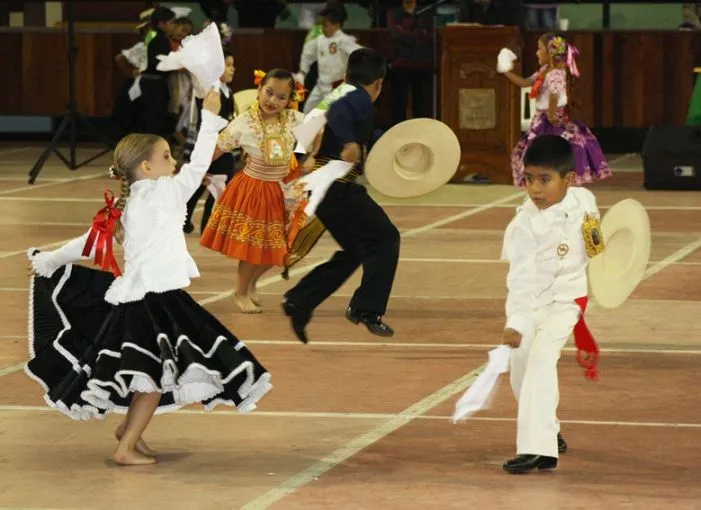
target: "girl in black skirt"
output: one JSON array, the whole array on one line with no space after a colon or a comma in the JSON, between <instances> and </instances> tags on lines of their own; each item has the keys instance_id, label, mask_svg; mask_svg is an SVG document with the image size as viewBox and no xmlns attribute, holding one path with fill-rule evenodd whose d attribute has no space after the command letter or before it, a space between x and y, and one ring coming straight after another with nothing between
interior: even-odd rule
<instances>
[{"instance_id":1,"label":"girl in black skirt","mask_svg":"<svg viewBox=\"0 0 701 510\"><path fill-rule=\"evenodd\" d=\"M112 458L120 465L155 464L156 455L141 438L152 416L200 401L209 411L219 404L235 405L241 413L254 410L257 402L271 389L270 375L240 340L182 290L200 273L188 252L182 228L186 202L201 183L214 153L218 133L228 123L217 115L221 105L218 90L206 95L200 130L191 161L174 176L175 166L167 141L155 135L131 134L121 140L115 150L112 172L121 182L121 196L116 200L106 191L107 206L97 214L90 232L51 252L28 251L32 269L29 306L29 336L30 358L25 371L44 387L47 404L76 420L100 419L112 411L127 415L116 431L118 446ZM112 251L112 238L120 239L124 248L125 270L121 275ZM72 264L89 256L107 272Z\"/></svg>"}]
</instances>

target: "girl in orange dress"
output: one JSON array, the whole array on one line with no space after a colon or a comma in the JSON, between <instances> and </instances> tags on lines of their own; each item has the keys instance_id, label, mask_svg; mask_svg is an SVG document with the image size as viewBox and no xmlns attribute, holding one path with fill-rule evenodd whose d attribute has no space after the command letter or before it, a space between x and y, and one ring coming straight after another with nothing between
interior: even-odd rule
<instances>
[{"instance_id":1,"label":"girl in orange dress","mask_svg":"<svg viewBox=\"0 0 701 510\"><path fill-rule=\"evenodd\" d=\"M271 266L283 266L287 248L286 231L287 215L281 182L288 176L295 146L295 140L292 130L303 122L304 116L294 108L299 99L293 75L286 70L274 69L262 76L258 85L258 99L247 111L233 120L220 134L214 158L240 147L246 155L246 167L232 179L216 204L200 240L201 245L233 258L239 260L237 290L233 299L243 313L261 313L260 300L256 292L257 281Z\"/></svg>"}]
</instances>

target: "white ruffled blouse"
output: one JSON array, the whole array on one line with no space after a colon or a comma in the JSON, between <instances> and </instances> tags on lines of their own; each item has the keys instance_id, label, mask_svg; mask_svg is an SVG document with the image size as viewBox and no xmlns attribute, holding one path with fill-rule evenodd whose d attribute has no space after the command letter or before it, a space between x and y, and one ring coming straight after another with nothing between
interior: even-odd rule
<instances>
[{"instance_id":1,"label":"white ruffled blouse","mask_svg":"<svg viewBox=\"0 0 701 510\"><path fill-rule=\"evenodd\" d=\"M227 125L227 121L203 109L201 128L189 163L183 166L178 174L153 180L145 179L133 183L121 220L124 230L124 263L123 274L115 279L105 295L105 300L113 305L140 300L149 292L161 293L189 286L192 278L199 277L199 271L187 248L183 227L186 215L186 203L200 185L205 174L210 165L217 141L219 131ZM40 252L31 257L33 268L38 275L49 277L60 267L75 261L94 257L94 249L89 258L81 255L89 234L89 230L82 236L72 240L57 250ZM29 249L30 255L35 249Z\"/></svg>"}]
</instances>

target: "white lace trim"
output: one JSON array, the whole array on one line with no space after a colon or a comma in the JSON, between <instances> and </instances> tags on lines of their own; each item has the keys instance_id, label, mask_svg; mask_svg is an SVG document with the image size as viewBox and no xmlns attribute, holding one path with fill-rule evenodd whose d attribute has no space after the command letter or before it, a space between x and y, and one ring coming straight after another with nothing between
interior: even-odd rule
<instances>
[{"instance_id":1,"label":"white lace trim","mask_svg":"<svg viewBox=\"0 0 701 510\"><path fill-rule=\"evenodd\" d=\"M38 248L32 247L27 250L27 256L32 266L33 271L37 274L49 279L60 266L58 266L52 262L52 257L51 252L42 252L34 253Z\"/></svg>"},{"instance_id":2,"label":"white lace trim","mask_svg":"<svg viewBox=\"0 0 701 510\"><path fill-rule=\"evenodd\" d=\"M156 414L174 411L187 405L211 399L224 391L224 386L243 371L247 373L246 381L237 389L242 401L237 405L231 400L217 398L203 407L210 412L219 404L235 406L240 413L247 413L255 410L257 401L272 389L269 373L265 372L255 381L254 364L249 361L241 363L225 376L220 372L206 367L198 363L191 363L179 377L176 363L180 346L184 341L207 358L211 358L222 343L229 340L223 336L218 336L211 349L205 352L185 335L179 336L174 347L168 335L160 334L157 339L160 346L169 350L175 359L162 361L149 351L126 341L121 347L136 350L163 364L163 373L158 385L147 373L131 370L120 370L115 375L114 381L104 381L96 379L89 379L86 390L81 393L81 398L89 404L80 405L74 404L69 407L62 400L52 401L48 395L49 389L45 382L30 370L26 363L24 368L27 375L41 385L45 392L44 399L49 406L76 420L102 419L110 412L125 414L129 408L125 406L119 406L110 400L110 389L124 399L133 392L172 394L174 403L157 407ZM89 377L92 372L89 366L79 364L78 360L62 347L59 340L71 327L58 302L58 296L71 274L72 266L68 264L52 295L52 301L64 327L53 342L53 346L72 366L77 373L84 372ZM36 357L34 346L34 278L30 280L29 301L28 335L30 360ZM98 354L98 358L104 355L121 359L122 353L103 349ZM246 345L240 340L234 349L239 350ZM129 376L133 377L128 385L125 378Z\"/></svg>"}]
</instances>

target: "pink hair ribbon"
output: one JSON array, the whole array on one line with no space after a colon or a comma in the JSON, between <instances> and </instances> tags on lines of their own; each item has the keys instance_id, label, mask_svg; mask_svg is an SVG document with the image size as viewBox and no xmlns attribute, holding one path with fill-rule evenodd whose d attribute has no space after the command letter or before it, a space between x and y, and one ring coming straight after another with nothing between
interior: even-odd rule
<instances>
[{"instance_id":1,"label":"pink hair ribbon","mask_svg":"<svg viewBox=\"0 0 701 510\"><path fill-rule=\"evenodd\" d=\"M578 78L580 77L580 74L576 64L576 59L580 53L578 49L572 44L568 42L567 44L567 48L566 63L572 75Z\"/></svg>"}]
</instances>

